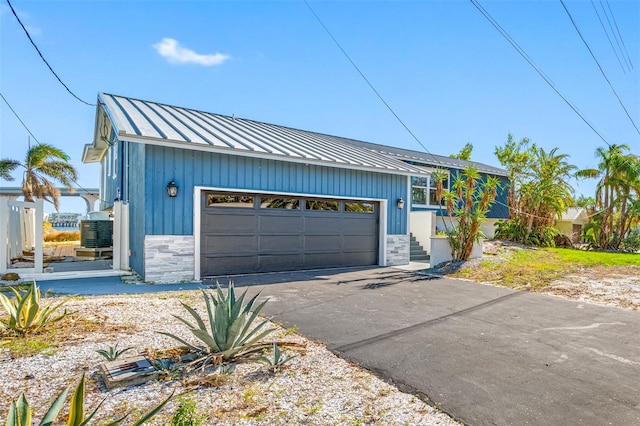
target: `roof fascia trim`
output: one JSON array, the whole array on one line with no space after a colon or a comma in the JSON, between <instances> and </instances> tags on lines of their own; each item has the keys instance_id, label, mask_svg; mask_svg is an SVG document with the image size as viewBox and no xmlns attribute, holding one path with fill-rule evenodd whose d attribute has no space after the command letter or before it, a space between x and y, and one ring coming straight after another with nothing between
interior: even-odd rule
<instances>
[{"instance_id":1,"label":"roof fascia trim","mask_svg":"<svg viewBox=\"0 0 640 426\"><path fill-rule=\"evenodd\" d=\"M192 142L182 142L134 136L124 133L120 133L117 138L122 141L182 149L192 150L247 157L279 161L285 162L320 166L344 169L405 176L427 175L429 174L417 169L415 171L409 170L398 170L368 167L364 166L342 163L337 163L311 159L291 157L280 155L268 154L213 146L196 144Z\"/></svg>"}]
</instances>

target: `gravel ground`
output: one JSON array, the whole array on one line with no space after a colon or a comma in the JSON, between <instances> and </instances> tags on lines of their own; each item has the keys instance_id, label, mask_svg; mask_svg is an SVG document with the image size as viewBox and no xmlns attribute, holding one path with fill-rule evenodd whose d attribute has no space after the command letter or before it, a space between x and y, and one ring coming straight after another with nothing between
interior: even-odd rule
<instances>
[{"instance_id":1,"label":"gravel ground","mask_svg":"<svg viewBox=\"0 0 640 426\"><path fill-rule=\"evenodd\" d=\"M578 300L609 306L632 310L640 310L640 267L632 269L628 268L593 268L588 272L569 275L563 279L554 281L551 285L545 288L538 289L538 291Z\"/></svg>"},{"instance_id":2,"label":"gravel ground","mask_svg":"<svg viewBox=\"0 0 640 426\"><path fill-rule=\"evenodd\" d=\"M149 409L175 391L176 395L150 424L169 424L183 397L195 401L198 413L206 418L203 424L229 425L254 424L362 425L367 424L392 425L456 425L451 418L412 395L404 393L365 370L334 355L321 344L307 339L291 330L285 330L272 323L276 331L267 337L267 341L289 342L297 345L283 348L285 352L296 356L278 373L270 373L264 364L253 361L238 363L232 374L207 376L215 386L204 386L204 373L197 372L185 377L168 377L142 385L106 391L97 373L99 364L105 360L94 351L118 344L120 348L135 347L134 353L151 353L177 347L177 342L156 332L165 331L189 338L187 328L170 315L188 315L178 302L183 301L203 313L204 308L199 291L166 294L88 297L70 299L64 306L73 314L60 323L60 330L45 336L55 344L38 355L22 356L11 352L7 347L11 339L4 335L0 352L0 413L6 414L9 403L24 392L39 417L57 394L67 385L75 387L84 371L87 378L86 407L94 407L104 399L94 424L101 424L130 412L130 423L141 413ZM66 418L64 414L58 417L59 423Z\"/></svg>"}]
</instances>

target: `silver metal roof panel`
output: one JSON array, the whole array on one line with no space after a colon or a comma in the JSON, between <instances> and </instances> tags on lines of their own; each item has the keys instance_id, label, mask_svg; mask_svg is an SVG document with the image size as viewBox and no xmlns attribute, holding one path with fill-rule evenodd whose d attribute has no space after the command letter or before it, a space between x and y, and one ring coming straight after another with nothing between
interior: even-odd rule
<instances>
[{"instance_id":1,"label":"silver metal roof panel","mask_svg":"<svg viewBox=\"0 0 640 426\"><path fill-rule=\"evenodd\" d=\"M337 167L406 175L423 175L426 171L405 162L413 158L398 152L395 148L318 133L300 130L251 120L232 117L109 94L100 94L98 98L100 104L110 118L120 139L136 142L179 146L187 149L208 150L230 154ZM444 163L426 161L430 165L445 165ZM423 162L419 154L415 162Z\"/></svg>"}]
</instances>

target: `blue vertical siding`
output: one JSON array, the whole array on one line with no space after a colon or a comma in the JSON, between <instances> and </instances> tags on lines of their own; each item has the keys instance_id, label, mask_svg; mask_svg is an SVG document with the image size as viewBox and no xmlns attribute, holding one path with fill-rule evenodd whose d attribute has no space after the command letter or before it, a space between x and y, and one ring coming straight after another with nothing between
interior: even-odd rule
<instances>
[{"instance_id":1,"label":"blue vertical siding","mask_svg":"<svg viewBox=\"0 0 640 426\"><path fill-rule=\"evenodd\" d=\"M144 159L145 178L140 180L144 185L144 228L147 235L193 235L193 187L197 186L244 189L248 190L301 193L358 198L379 198L388 200L387 223L387 234L407 234L407 210L397 210L396 203L397 198L405 198L407 193L407 178L403 176L286 162L164 147L146 144ZM179 187L178 197L170 199L166 192L166 184L173 179Z\"/></svg>"},{"instance_id":2,"label":"blue vertical siding","mask_svg":"<svg viewBox=\"0 0 640 426\"><path fill-rule=\"evenodd\" d=\"M133 143L127 143L129 179L127 181L128 196L129 210L129 225L130 233L129 237L131 254L129 259L131 268L139 274L144 276L144 268L145 204L145 149L144 145Z\"/></svg>"},{"instance_id":3,"label":"blue vertical siding","mask_svg":"<svg viewBox=\"0 0 640 426\"><path fill-rule=\"evenodd\" d=\"M116 178L115 179L110 175L105 176L105 184L101 196L100 209L103 210L112 208L114 200L119 196L121 200L124 196L123 179L124 173L126 172L125 168L124 157L123 142L118 142L113 133L111 139L112 146L110 146L105 156L101 161L101 169L105 174L109 169L113 175L113 165L115 164L117 168ZM113 151L117 151L117 161L112 161Z\"/></svg>"}]
</instances>

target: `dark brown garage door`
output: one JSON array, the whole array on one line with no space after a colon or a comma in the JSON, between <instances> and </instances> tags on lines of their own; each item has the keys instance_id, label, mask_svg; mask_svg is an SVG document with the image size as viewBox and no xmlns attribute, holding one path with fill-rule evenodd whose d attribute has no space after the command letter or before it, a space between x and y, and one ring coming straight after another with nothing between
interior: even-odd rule
<instances>
[{"instance_id":1,"label":"dark brown garage door","mask_svg":"<svg viewBox=\"0 0 640 426\"><path fill-rule=\"evenodd\" d=\"M201 241L201 276L298 270L331 267L374 265L378 263L378 229L379 205L368 201L318 199L275 195L202 192Z\"/></svg>"}]
</instances>

